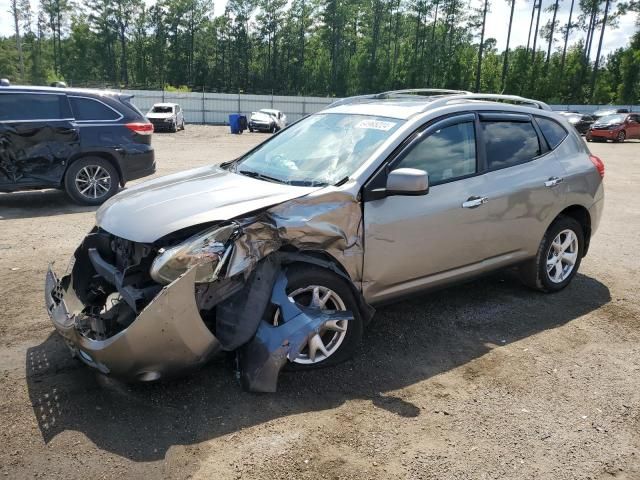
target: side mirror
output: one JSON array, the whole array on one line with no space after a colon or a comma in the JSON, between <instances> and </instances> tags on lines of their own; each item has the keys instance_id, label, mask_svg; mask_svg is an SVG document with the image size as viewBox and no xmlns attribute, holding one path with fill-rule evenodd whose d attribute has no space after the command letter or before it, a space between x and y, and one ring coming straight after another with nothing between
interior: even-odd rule
<instances>
[{"instance_id":1,"label":"side mirror","mask_svg":"<svg viewBox=\"0 0 640 480\"><path fill-rule=\"evenodd\" d=\"M400 168L390 172L387 177L386 190L386 195L409 195L414 196L427 194L429 189L428 174L426 171L412 168Z\"/></svg>"}]
</instances>

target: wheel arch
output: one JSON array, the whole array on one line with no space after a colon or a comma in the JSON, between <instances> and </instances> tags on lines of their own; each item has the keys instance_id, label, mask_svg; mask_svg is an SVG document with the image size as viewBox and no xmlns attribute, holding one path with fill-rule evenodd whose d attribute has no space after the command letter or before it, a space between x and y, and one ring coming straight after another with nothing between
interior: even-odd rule
<instances>
[{"instance_id":1,"label":"wheel arch","mask_svg":"<svg viewBox=\"0 0 640 480\"><path fill-rule=\"evenodd\" d=\"M591 216L587 208L581 205L575 204L577 205L572 205L562 210L554 220L561 216L565 216L570 217L577 221L582 227L584 235L584 241L583 258L587 253L589 248L591 235Z\"/></svg>"},{"instance_id":2,"label":"wheel arch","mask_svg":"<svg viewBox=\"0 0 640 480\"><path fill-rule=\"evenodd\" d=\"M327 252L322 250L300 250L286 246L280 250L288 256L288 264L292 266L299 265L311 265L328 270L338 275L346 281L356 299L365 326L370 322L376 310L367 303L363 296L358 284L352 279L347 270L336 258Z\"/></svg>"},{"instance_id":3,"label":"wheel arch","mask_svg":"<svg viewBox=\"0 0 640 480\"><path fill-rule=\"evenodd\" d=\"M116 170L118 174L119 178L119 183L121 187L124 187L125 181L121 167L119 162L115 155L111 153L103 151L83 151L85 152L80 152L72 156L69 160L66 167L64 175L65 175L72 164L81 159L95 157L103 159L109 162Z\"/></svg>"}]
</instances>

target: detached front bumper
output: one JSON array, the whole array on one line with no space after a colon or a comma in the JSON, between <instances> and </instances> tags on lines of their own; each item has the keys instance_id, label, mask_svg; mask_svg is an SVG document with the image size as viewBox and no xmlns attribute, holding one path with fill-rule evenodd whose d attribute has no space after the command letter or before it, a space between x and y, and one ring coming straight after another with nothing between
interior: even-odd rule
<instances>
[{"instance_id":1,"label":"detached front bumper","mask_svg":"<svg viewBox=\"0 0 640 480\"><path fill-rule=\"evenodd\" d=\"M61 334L74 356L103 373L108 374L127 380L150 381L178 374L202 364L221 349L220 343L203 322L197 308L194 293L195 268L189 271L161 290L127 328L104 340L95 340L83 335L77 321L84 307L73 290L73 282L70 276L59 280L50 267L45 279L45 300L48 313L57 331Z\"/></svg>"}]
</instances>

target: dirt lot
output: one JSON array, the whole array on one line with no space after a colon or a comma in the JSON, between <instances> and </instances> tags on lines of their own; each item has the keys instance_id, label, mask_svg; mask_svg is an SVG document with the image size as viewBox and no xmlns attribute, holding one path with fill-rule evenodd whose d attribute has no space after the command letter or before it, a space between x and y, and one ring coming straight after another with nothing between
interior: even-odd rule
<instances>
[{"instance_id":1,"label":"dirt lot","mask_svg":"<svg viewBox=\"0 0 640 480\"><path fill-rule=\"evenodd\" d=\"M574 284L561 293L549 296L528 291L508 272L379 310L356 359L338 367L315 372L282 374L277 395L248 394L239 388L230 365L221 359L184 380L161 384L125 386L98 376L72 359L51 326L43 305L43 277L49 260L63 270L73 250L93 224L94 209L73 206L60 191L0 194L0 473L8 478L185 478L208 479L246 478L407 479L640 479L640 254L640 142L591 145L592 151L603 158L607 167L605 216ZM230 136L224 128L188 126L186 132L154 135L160 175L233 157L266 138L262 133Z\"/></svg>"}]
</instances>

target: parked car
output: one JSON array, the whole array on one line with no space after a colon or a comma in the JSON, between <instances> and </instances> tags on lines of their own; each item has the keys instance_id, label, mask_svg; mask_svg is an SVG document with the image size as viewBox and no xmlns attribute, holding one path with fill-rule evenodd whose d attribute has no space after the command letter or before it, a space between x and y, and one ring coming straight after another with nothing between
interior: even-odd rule
<instances>
[{"instance_id":1,"label":"parked car","mask_svg":"<svg viewBox=\"0 0 640 480\"><path fill-rule=\"evenodd\" d=\"M604 141L611 140L614 142L623 142L627 139L640 139L640 114L632 113L628 114L623 113L608 115L600 118L593 123L586 135L587 141Z\"/></svg>"},{"instance_id":2,"label":"parked car","mask_svg":"<svg viewBox=\"0 0 640 480\"><path fill-rule=\"evenodd\" d=\"M629 113L629 110L626 108L603 108L605 109L600 109L595 111L592 116L596 119L598 119L605 116L622 113Z\"/></svg>"},{"instance_id":3,"label":"parked car","mask_svg":"<svg viewBox=\"0 0 640 480\"><path fill-rule=\"evenodd\" d=\"M564 116L567 121L581 134L585 135L595 120L593 116L587 114L583 114L576 112L557 112L561 115Z\"/></svg>"},{"instance_id":4,"label":"parked car","mask_svg":"<svg viewBox=\"0 0 640 480\"><path fill-rule=\"evenodd\" d=\"M250 132L257 131L264 131L273 133L280 130L286 126L287 122L286 116L282 111L271 109L262 109L256 112L252 112L249 121L249 125L248 125Z\"/></svg>"},{"instance_id":5,"label":"parked car","mask_svg":"<svg viewBox=\"0 0 640 480\"><path fill-rule=\"evenodd\" d=\"M54 188L64 189L73 200L81 204L97 205L111 197L129 181L155 173L154 151L151 142L153 127L131 102L132 95L97 90L39 87L0 87L0 192L8 192L31 189Z\"/></svg>"},{"instance_id":6,"label":"parked car","mask_svg":"<svg viewBox=\"0 0 640 480\"><path fill-rule=\"evenodd\" d=\"M184 113L180 105L176 103L156 103L151 108L145 117L153 124L155 131L166 130L176 133L178 129L183 130L185 129Z\"/></svg>"},{"instance_id":7,"label":"parked car","mask_svg":"<svg viewBox=\"0 0 640 480\"><path fill-rule=\"evenodd\" d=\"M332 365L351 357L373 312L372 307L507 267L517 266L524 284L544 292L559 292L573 280L598 226L603 208L603 162L590 153L578 133L544 103L513 96L458 93L433 94L427 89L422 96L394 92L342 100L318 113L306 117L234 161L186 171L140 184L109 200L96 214L96 225L76 251L72 272L60 279L50 269L46 277L46 306L55 326L78 358L105 374L145 381L176 375L205 362L218 351L237 352L240 381L249 390L275 391L279 370L287 363L295 370Z\"/></svg>"}]
</instances>

